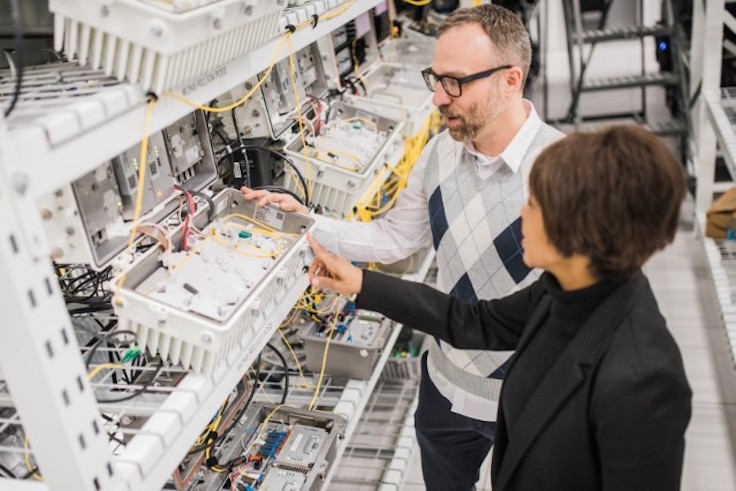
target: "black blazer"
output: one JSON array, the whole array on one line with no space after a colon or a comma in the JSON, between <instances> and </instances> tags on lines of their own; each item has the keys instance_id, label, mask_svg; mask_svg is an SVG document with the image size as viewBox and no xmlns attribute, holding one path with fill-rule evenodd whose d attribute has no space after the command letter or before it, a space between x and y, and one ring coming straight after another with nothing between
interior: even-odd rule
<instances>
[{"instance_id":1,"label":"black blazer","mask_svg":"<svg viewBox=\"0 0 736 491\"><path fill-rule=\"evenodd\" d=\"M679 490L684 450L684 433L691 415L691 391L687 382L680 353L661 315L647 279L640 271L613 291L592 314L552 366L525 406L512 435L508 435L500 403L492 469L493 490ZM429 287L366 271L358 307L381 312L397 321L414 326L461 349L517 350L515 359L524 356L524 349L548 314L551 299L540 281L503 299L466 303Z\"/></svg>"}]
</instances>

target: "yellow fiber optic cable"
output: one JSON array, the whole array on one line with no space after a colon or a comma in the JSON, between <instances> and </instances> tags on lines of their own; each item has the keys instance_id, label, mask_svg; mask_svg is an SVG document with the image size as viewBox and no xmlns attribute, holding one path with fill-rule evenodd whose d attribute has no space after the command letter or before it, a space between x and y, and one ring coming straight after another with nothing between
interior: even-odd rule
<instances>
[{"instance_id":1,"label":"yellow fiber optic cable","mask_svg":"<svg viewBox=\"0 0 736 491\"><path fill-rule=\"evenodd\" d=\"M302 120L301 107L296 83L295 74L294 52L291 33L287 33L286 37L287 37L289 48L289 59L290 83L294 97L296 112L297 110L297 120L299 127L300 138L302 143L305 162L305 175L310 196L313 196L313 185L311 175L309 160L308 149L304 132L304 128Z\"/></svg>"},{"instance_id":2,"label":"yellow fiber optic cable","mask_svg":"<svg viewBox=\"0 0 736 491\"><path fill-rule=\"evenodd\" d=\"M226 112L238 107L251 97L269 77L274 67L278 61L281 53L287 40L292 34L288 33L282 37L277 47L277 50L270 64L259 81L243 96L240 99L229 105L224 107L213 107L200 104L195 101L182 96L173 92L164 92L162 96L170 97L183 103L206 112L217 113Z\"/></svg>"}]
</instances>

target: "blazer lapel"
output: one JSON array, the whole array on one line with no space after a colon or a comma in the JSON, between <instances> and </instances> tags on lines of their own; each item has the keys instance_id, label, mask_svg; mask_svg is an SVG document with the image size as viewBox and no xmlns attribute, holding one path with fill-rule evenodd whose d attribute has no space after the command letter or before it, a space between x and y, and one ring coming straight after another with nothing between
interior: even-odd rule
<instances>
[{"instance_id":1,"label":"blazer lapel","mask_svg":"<svg viewBox=\"0 0 736 491\"><path fill-rule=\"evenodd\" d=\"M601 356L611 337L629 311L635 298L634 293L641 282L646 280L641 273L637 273L617 289L600 305L583 325L580 331L565 349L530 398L517 423L513 435L508 435L508 445L498 468L498 476L493 488L504 489L524 454L550 420L570 397L584 382L587 371L583 367L592 365ZM530 341L526 339L525 346Z\"/></svg>"}]
</instances>

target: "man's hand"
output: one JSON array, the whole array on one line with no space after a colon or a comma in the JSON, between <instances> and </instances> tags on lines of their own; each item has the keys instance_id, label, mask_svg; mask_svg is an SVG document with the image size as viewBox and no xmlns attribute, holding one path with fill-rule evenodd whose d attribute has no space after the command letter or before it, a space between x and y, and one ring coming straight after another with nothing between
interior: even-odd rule
<instances>
[{"instance_id":1,"label":"man's hand","mask_svg":"<svg viewBox=\"0 0 736 491\"><path fill-rule=\"evenodd\" d=\"M270 203L278 204L281 210L289 212L297 212L306 213L308 212L308 208L300 203L290 195L286 194L276 193L264 190L254 190L244 186L241 190L245 199L250 201L257 199L259 200L257 204L258 207L263 207Z\"/></svg>"},{"instance_id":2,"label":"man's hand","mask_svg":"<svg viewBox=\"0 0 736 491\"><path fill-rule=\"evenodd\" d=\"M349 261L329 253L309 234L308 240L314 252L315 258L309 268L310 282L314 287L332 291L346 295L359 294L362 288L363 274L362 270L352 265Z\"/></svg>"}]
</instances>

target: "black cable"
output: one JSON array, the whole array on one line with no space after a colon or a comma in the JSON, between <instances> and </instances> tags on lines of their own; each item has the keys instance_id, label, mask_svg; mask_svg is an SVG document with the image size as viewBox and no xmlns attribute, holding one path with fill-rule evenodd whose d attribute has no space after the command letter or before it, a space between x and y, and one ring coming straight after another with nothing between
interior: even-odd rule
<instances>
[{"instance_id":1,"label":"black cable","mask_svg":"<svg viewBox=\"0 0 736 491\"><path fill-rule=\"evenodd\" d=\"M13 97L8 108L3 112L6 119L14 109L20 96L23 74L23 53L24 49L23 40L24 37L22 21L20 11L20 5L18 0L10 0L11 13L14 29L15 58L16 72L16 83Z\"/></svg>"},{"instance_id":2,"label":"black cable","mask_svg":"<svg viewBox=\"0 0 736 491\"><path fill-rule=\"evenodd\" d=\"M222 163L226 158L230 158L230 173L232 176L232 169L235 167L236 163L235 158L232 151L230 151L219 158L216 165L218 172L219 177L223 177L225 176L221 175L219 170Z\"/></svg>"},{"instance_id":3,"label":"black cable","mask_svg":"<svg viewBox=\"0 0 736 491\"><path fill-rule=\"evenodd\" d=\"M212 132L222 140L226 148L231 146L229 141L225 136L220 130L219 128L213 126L212 128Z\"/></svg>"},{"instance_id":4,"label":"black cable","mask_svg":"<svg viewBox=\"0 0 736 491\"><path fill-rule=\"evenodd\" d=\"M235 107L230 112L234 127L241 150L245 148L245 145L239 130L239 126L235 112ZM244 182L246 186L250 187L251 185L249 161L246 153L243 150L242 155L245 163L244 168Z\"/></svg>"},{"instance_id":5,"label":"black cable","mask_svg":"<svg viewBox=\"0 0 736 491\"><path fill-rule=\"evenodd\" d=\"M356 78L355 82L358 84L359 84L363 91L363 95L367 97L368 93L366 86L361 78Z\"/></svg>"},{"instance_id":6,"label":"black cable","mask_svg":"<svg viewBox=\"0 0 736 491\"><path fill-rule=\"evenodd\" d=\"M100 276L94 273L90 273L90 276L83 281L72 288L66 293L68 293L67 297L73 301L82 303L92 299L92 298L96 296L100 283ZM95 287L91 289L91 293L77 297L78 292L85 290L93 281ZM72 283L73 284L81 278L75 278Z\"/></svg>"},{"instance_id":7,"label":"black cable","mask_svg":"<svg viewBox=\"0 0 736 491\"><path fill-rule=\"evenodd\" d=\"M76 277L72 278L65 277L57 270L59 276L59 284L67 303L77 303L86 304L96 298L105 297L104 289L101 290L103 283L108 280L111 272L111 266L100 272L88 271ZM91 291L87 294L79 295L79 293L89 289ZM83 268L74 268L77 269L85 269ZM95 284L90 286L93 282Z\"/></svg>"},{"instance_id":8,"label":"black cable","mask_svg":"<svg viewBox=\"0 0 736 491\"><path fill-rule=\"evenodd\" d=\"M284 371L284 390L280 404L284 405L288 396L289 381L288 366L285 358L281 352L270 343L266 344L281 360ZM242 455L218 466L226 468L229 470L242 464L248 459L248 455ZM254 385L248 400L244 409L248 407L257 389L260 376L260 360L261 356L259 354L259 364L255 378ZM233 424L227 430L226 435L235 426L235 422L239 420L244 412L243 409L236 419L233 420Z\"/></svg>"},{"instance_id":9,"label":"black cable","mask_svg":"<svg viewBox=\"0 0 736 491\"><path fill-rule=\"evenodd\" d=\"M132 393L122 397L114 399L96 399L98 403L115 403L124 402L132 399L144 393L148 392L148 390L155 381L164 366L163 360L161 361L156 368L151 379L144 384L141 388Z\"/></svg>"},{"instance_id":10,"label":"black cable","mask_svg":"<svg viewBox=\"0 0 736 491\"><path fill-rule=\"evenodd\" d=\"M86 307L72 308L67 310L70 316L81 314L87 314L97 312L107 311L111 310L111 306L109 302L98 302L98 304L94 304L86 303Z\"/></svg>"},{"instance_id":11,"label":"black cable","mask_svg":"<svg viewBox=\"0 0 736 491\"><path fill-rule=\"evenodd\" d=\"M108 351L108 361L112 364L120 362L120 358L116 352L112 351ZM114 369L111 374L111 379L113 384L117 385L118 381L117 376ZM115 347L108 342L107 347L111 348Z\"/></svg>"},{"instance_id":12,"label":"black cable","mask_svg":"<svg viewBox=\"0 0 736 491\"><path fill-rule=\"evenodd\" d=\"M99 338L98 342L93 345L87 355L85 362L85 366L87 371L89 371L89 366L94 355L99 347L103 341L110 339L112 337L116 337L120 335L132 335L135 342L136 333L132 331L128 330L117 330L103 333L102 336L98 336Z\"/></svg>"},{"instance_id":13,"label":"black cable","mask_svg":"<svg viewBox=\"0 0 736 491\"><path fill-rule=\"evenodd\" d=\"M3 477L11 478L15 479L16 477L14 473L9 469L3 465L1 463L0 466L0 470L4 475Z\"/></svg>"},{"instance_id":14,"label":"black cable","mask_svg":"<svg viewBox=\"0 0 736 491\"><path fill-rule=\"evenodd\" d=\"M288 396L289 388L289 369L285 358L283 354L274 346L270 342L265 345L272 350L277 356L280 360L282 364L284 373L284 388L280 404L285 404L286 400Z\"/></svg>"},{"instance_id":15,"label":"black cable","mask_svg":"<svg viewBox=\"0 0 736 491\"><path fill-rule=\"evenodd\" d=\"M26 480L31 478L33 475L37 473L39 469L37 468L39 467L35 466L30 470L27 473L21 477L22 480Z\"/></svg>"},{"instance_id":16,"label":"black cable","mask_svg":"<svg viewBox=\"0 0 736 491\"><path fill-rule=\"evenodd\" d=\"M192 455L203 451L209 447L211 451L217 443L223 440L236 425L238 421L242 418L248 408L249 408L252 401L258 388L258 381L260 374L260 366L261 356L260 353L255 363L256 365L256 373L253 386L248 397L245 404L232 420L230 425L227 430L213 439L209 439L204 444L190 450L186 455Z\"/></svg>"},{"instance_id":17,"label":"black cable","mask_svg":"<svg viewBox=\"0 0 736 491\"><path fill-rule=\"evenodd\" d=\"M210 222L214 220L215 212L215 206L213 200L207 195L201 192L193 190L189 192L194 196L200 197L205 200L208 204L208 219Z\"/></svg>"},{"instance_id":18,"label":"black cable","mask_svg":"<svg viewBox=\"0 0 736 491\"><path fill-rule=\"evenodd\" d=\"M267 185L262 186L258 186L251 189L258 190L264 190L277 193L286 194L290 195L300 203L300 204L305 205L304 200L293 192L283 188L277 186Z\"/></svg>"},{"instance_id":19,"label":"black cable","mask_svg":"<svg viewBox=\"0 0 736 491\"><path fill-rule=\"evenodd\" d=\"M308 207L311 202L311 198L309 195L309 190L305 179L303 175L291 160L287 156L282 153L267 147L251 145L247 145L242 148L247 149L259 150L267 152L279 158L283 161L293 169L297 175L302 186L305 192L304 204Z\"/></svg>"},{"instance_id":20,"label":"black cable","mask_svg":"<svg viewBox=\"0 0 736 491\"><path fill-rule=\"evenodd\" d=\"M207 111L205 115L205 120L207 124L209 124L211 113L210 111ZM217 103L217 99L216 98L209 102L209 107L216 107L215 104Z\"/></svg>"}]
</instances>

